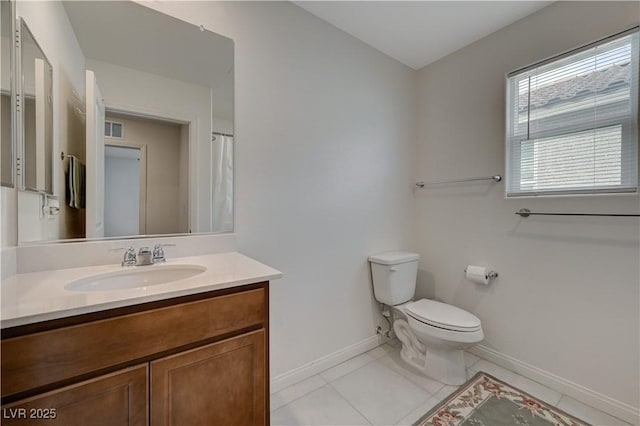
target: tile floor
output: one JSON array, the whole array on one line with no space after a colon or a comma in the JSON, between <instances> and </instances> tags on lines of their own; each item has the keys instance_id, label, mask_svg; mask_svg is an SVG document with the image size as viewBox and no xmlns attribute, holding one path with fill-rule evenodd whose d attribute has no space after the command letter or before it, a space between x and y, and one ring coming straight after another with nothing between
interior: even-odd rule
<instances>
[{"instance_id":1,"label":"tile floor","mask_svg":"<svg viewBox=\"0 0 640 426\"><path fill-rule=\"evenodd\" d=\"M458 388L445 385L415 372L400 359L400 345L398 341L392 341L367 352L271 395L271 425L411 425L439 402ZM478 371L484 371L544 401L597 426L615 426L628 424L535 382L471 354L465 353L469 378Z\"/></svg>"}]
</instances>

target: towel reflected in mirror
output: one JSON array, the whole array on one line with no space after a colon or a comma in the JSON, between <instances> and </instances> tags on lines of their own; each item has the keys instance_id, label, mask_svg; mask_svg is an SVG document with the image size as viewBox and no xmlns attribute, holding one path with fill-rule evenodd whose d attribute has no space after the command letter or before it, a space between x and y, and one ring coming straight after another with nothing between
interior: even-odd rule
<instances>
[{"instance_id":1,"label":"towel reflected in mirror","mask_svg":"<svg viewBox=\"0 0 640 426\"><path fill-rule=\"evenodd\" d=\"M66 197L69 207L77 209L85 208L85 165L77 158L73 156L69 156L69 167L66 176L67 185L66 186Z\"/></svg>"}]
</instances>

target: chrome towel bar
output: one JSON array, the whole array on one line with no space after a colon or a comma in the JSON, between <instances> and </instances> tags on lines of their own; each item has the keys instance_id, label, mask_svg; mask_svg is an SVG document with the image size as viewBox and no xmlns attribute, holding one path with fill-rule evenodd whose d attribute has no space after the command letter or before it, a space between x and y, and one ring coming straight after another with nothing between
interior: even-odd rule
<instances>
[{"instance_id":1,"label":"chrome towel bar","mask_svg":"<svg viewBox=\"0 0 640 426\"><path fill-rule=\"evenodd\" d=\"M79 159L75 156L70 154L66 154L63 152L62 151L60 156L61 160L64 160L66 158L74 158Z\"/></svg>"},{"instance_id":2,"label":"chrome towel bar","mask_svg":"<svg viewBox=\"0 0 640 426\"><path fill-rule=\"evenodd\" d=\"M640 217L640 214L620 214L598 213L566 213L532 212L528 209L524 208L514 213L524 218L528 217L532 215L542 215L565 216L596 216L619 217Z\"/></svg>"},{"instance_id":3,"label":"chrome towel bar","mask_svg":"<svg viewBox=\"0 0 640 426\"><path fill-rule=\"evenodd\" d=\"M417 188L424 188L425 186L429 186L443 184L456 183L476 181L492 180L495 182L499 182L503 179L501 175L495 175L488 177L477 177L460 179L452 180L445 180L439 181L425 182L421 181L416 183Z\"/></svg>"}]
</instances>

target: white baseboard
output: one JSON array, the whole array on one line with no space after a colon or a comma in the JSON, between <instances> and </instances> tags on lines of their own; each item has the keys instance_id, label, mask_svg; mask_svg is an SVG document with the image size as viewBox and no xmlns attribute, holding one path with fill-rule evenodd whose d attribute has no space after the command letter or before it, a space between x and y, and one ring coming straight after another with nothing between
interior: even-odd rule
<instances>
[{"instance_id":1,"label":"white baseboard","mask_svg":"<svg viewBox=\"0 0 640 426\"><path fill-rule=\"evenodd\" d=\"M273 377L270 384L271 387L270 392L275 393L287 387L321 372L380 345L387 340L380 336L375 335L361 341L296 368L280 375Z\"/></svg>"},{"instance_id":2,"label":"white baseboard","mask_svg":"<svg viewBox=\"0 0 640 426\"><path fill-rule=\"evenodd\" d=\"M553 374L482 345L477 345L468 351L480 357L537 382L559 392L613 416L635 425L640 425L640 409L619 401Z\"/></svg>"}]
</instances>

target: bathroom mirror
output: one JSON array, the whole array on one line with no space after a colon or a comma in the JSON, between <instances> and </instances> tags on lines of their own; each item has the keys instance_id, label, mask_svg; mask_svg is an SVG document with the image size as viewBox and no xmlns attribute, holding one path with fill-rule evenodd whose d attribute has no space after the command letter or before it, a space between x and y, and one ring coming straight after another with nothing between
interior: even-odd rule
<instances>
[{"instance_id":1,"label":"bathroom mirror","mask_svg":"<svg viewBox=\"0 0 640 426\"><path fill-rule=\"evenodd\" d=\"M14 162L14 155L15 151L14 144L14 118L12 105L13 83L13 49L12 38L14 18L13 4L8 0L0 0L0 31L1 35L0 54L0 139L0 185L14 188L15 183Z\"/></svg>"},{"instance_id":2,"label":"bathroom mirror","mask_svg":"<svg viewBox=\"0 0 640 426\"><path fill-rule=\"evenodd\" d=\"M234 47L231 39L160 13L140 4L128 1L65 1L60 2L18 2L17 15L36 15L26 21L43 25L30 28L37 39L52 41L43 47L55 64L53 85L57 108L52 161L54 173L53 196L27 199L30 194L20 193L18 203L19 243L102 238L130 238L152 235L182 235L192 233L233 232L233 81ZM56 28L55 41L48 33Z\"/></svg>"},{"instance_id":3,"label":"bathroom mirror","mask_svg":"<svg viewBox=\"0 0 640 426\"><path fill-rule=\"evenodd\" d=\"M21 126L20 156L22 188L28 190L51 194L53 193L52 157L53 148L53 69L50 62L34 37L24 19L20 19L20 81L18 87L21 108L19 110Z\"/></svg>"}]
</instances>

